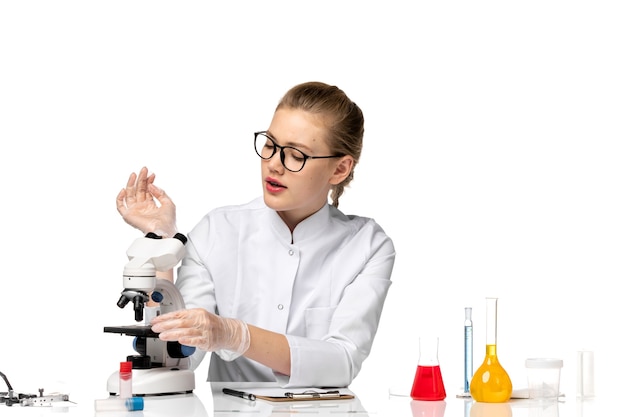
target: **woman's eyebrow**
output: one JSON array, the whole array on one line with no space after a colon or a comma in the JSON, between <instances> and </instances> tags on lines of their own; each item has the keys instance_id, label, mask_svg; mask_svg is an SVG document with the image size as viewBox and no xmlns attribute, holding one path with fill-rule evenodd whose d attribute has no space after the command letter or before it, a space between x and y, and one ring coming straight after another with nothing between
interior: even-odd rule
<instances>
[{"instance_id":1,"label":"woman's eyebrow","mask_svg":"<svg viewBox=\"0 0 626 417\"><path fill-rule=\"evenodd\" d=\"M303 149L307 151L308 152L314 152L311 148L306 145L302 143L291 141L293 142L288 142L284 144L281 144L281 146L290 146L299 149ZM278 144L280 144L279 142L273 134L268 130L269 131L266 131L267 136L268 136Z\"/></svg>"}]
</instances>

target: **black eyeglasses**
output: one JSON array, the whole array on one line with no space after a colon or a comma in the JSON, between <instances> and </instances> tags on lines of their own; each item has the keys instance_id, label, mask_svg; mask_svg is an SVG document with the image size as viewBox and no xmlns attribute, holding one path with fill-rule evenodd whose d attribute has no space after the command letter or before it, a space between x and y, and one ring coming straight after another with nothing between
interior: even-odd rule
<instances>
[{"instance_id":1,"label":"black eyeglasses","mask_svg":"<svg viewBox=\"0 0 626 417\"><path fill-rule=\"evenodd\" d=\"M281 146L276 143L274 139L269 136L266 131L254 132L255 151L261 158L266 160L271 158L276 154L277 150L280 150L280 158L283 165L286 169L292 172L298 172L302 170L305 164L308 159L321 159L341 157L343 155L319 156L309 156L296 148L289 146Z\"/></svg>"}]
</instances>

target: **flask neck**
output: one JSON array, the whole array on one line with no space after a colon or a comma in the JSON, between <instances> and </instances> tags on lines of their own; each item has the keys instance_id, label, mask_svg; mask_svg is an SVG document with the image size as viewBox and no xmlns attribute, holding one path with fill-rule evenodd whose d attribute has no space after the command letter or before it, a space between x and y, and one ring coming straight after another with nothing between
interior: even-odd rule
<instances>
[{"instance_id":1,"label":"flask neck","mask_svg":"<svg viewBox=\"0 0 626 417\"><path fill-rule=\"evenodd\" d=\"M495 344L487 344L486 347L486 356L491 357L497 357L497 349Z\"/></svg>"},{"instance_id":2,"label":"flask neck","mask_svg":"<svg viewBox=\"0 0 626 417\"><path fill-rule=\"evenodd\" d=\"M435 366L439 365L438 356L438 337L421 337L419 341L420 352L419 355L418 365L425 366Z\"/></svg>"},{"instance_id":3,"label":"flask neck","mask_svg":"<svg viewBox=\"0 0 626 417\"><path fill-rule=\"evenodd\" d=\"M487 346L492 345L494 346L494 350L497 342L497 298L486 298L486 342Z\"/></svg>"}]
</instances>

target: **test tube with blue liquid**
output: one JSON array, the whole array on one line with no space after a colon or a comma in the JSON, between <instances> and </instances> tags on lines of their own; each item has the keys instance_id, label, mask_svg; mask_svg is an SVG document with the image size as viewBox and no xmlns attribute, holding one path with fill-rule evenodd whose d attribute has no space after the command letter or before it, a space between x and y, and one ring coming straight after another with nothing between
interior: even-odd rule
<instances>
[{"instance_id":1,"label":"test tube with blue liquid","mask_svg":"<svg viewBox=\"0 0 626 417\"><path fill-rule=\"evenodd\" d=\"M133 397L125 398L115 397L111 397L106 399L96 399L94 403L96 412L113 411L140 411L144 409L144 401L143 397Z\"/></svg>"},{"instance_id":2,"label":"test tube with blue liquid","mask_svg":"<svg viewBox=\"0 0 626 417\"><path fill-rule=\"evenodd\" d=\"M464 335L464 396L470 396L470 385L473 375L473 334L472 311L472 307L465 307Z\"/></svg>"}]
</instances>

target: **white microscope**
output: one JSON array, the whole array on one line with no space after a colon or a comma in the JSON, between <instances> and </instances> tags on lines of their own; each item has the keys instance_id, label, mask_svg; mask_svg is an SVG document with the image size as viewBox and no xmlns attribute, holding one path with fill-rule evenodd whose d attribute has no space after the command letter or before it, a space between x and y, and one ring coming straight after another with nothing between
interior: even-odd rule
<instances>
[{"instance_id":1,"label":"white microscope","mask_svg":"<svg viewBox=\"0 0 626 417\"><path fill-rule=\"evenodd\" d=\"M135 337L133 346L138 355L129 355L126 360L132 363L132 395L136 396L191 393L195 388L195 378L190 366L189 356L195 351L194 347L181 345L177 342L165 342L160 340L157 333L152 332L149 322L152 317L185 308L185 303L178 289L168 280L156 278L156 271L166 271L177 265L184 255L186 238L183 234L177 234L172 238L162 238L149 232L145 237L136 239L127 251L129 262L125 265L123 275L123 292L117 304L122 309L132 300L135 316L135 322L145 321L145 325L137 325L113 327L105 327L103 332L124 334ZM107 389L111 395L119 395L119 370L108 378ZM158 305L153 307L146 307L145 303L151 300ZM144 309L147 313L144 321Z\"/></svg>"}]
</instances>

